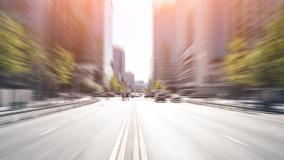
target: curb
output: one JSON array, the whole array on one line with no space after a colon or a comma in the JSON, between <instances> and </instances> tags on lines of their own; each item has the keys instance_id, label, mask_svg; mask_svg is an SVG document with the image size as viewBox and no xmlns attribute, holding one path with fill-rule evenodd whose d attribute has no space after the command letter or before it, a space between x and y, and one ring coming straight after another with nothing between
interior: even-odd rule
<instances>
[{"instance_id":1,"label":"curb","mask_svg":"<svg viewBox=\"0 0 284 160\"><path fill-rule=\"evenodd\" d=\"M42 108L34 108L30 110L18 111L12 113L8 113L0 115L0 126L2 125L6 125L12 123L18 122L24 120L34 118L41 116L66 110L80 107L94 103L98 102L100 100L96 99L94 100L89 100L81 102L69 103L67 104L55 105Z\"/></svg>"}]
</instances>

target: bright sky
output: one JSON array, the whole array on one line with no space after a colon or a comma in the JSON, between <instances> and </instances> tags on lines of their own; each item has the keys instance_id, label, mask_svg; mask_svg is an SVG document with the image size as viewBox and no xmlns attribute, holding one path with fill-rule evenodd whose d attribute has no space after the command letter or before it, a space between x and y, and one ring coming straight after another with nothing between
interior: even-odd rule
<instances>
[{"instance_id":1,"label":"bright sky","mask_svg":"<svg viewBox=\"0 0 284 160\"><path fill-rule=\"evenodd\" d=\"M153 0L113 0L113 5L114 9L113 14L113 44L121 47L125 50L126 62L126 71L130 71L134 73L136 80L143 80L147 82L149 78L151 69L152 45L152 8Z\"/></svg>"},{"instance_id":2,"label":"bright sky","mask_svg":"<svg viewBox=\"0 0 284 160\"><path fill-rule=\"evenodd\" d=\"M113 15L113 44L121 47L125 50L126 64L126 71L130 71L134 73L136 80L144 80L146 83L150 79L152 63L151 61L153 50L152 44L153 40L152 38L153 26L153 0L113 0L113 8L114 6ZM176 3L176 0L154 0L158 4L163 4L172 5Z\"/></svg>"}]
</instances>

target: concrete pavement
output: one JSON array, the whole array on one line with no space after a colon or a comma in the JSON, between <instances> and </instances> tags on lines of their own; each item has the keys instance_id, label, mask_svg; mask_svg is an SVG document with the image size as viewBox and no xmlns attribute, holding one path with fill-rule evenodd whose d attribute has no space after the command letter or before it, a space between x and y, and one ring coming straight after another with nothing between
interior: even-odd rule
<instances>
[{"instance_id":1,"label":"concrete pavement","mask_svg":"<svg viewBox=\"0 0 284 160\"><path fill-rule=\"evenodd\" d=\"M225 110L198 105L183 103L178 104L166 103L156 103L149 99L138 98L127 101L122 101L118 98L112 98L112 99L83 107L65 111L10 125L0 129L0 160L7 160L95 160L114 160L118 159L135 160L187 160L192 159L209 160L213 159L220 160L237 160L241 159L264 160L279 160L284 159L284 116L278 115L260 114L250 114Z\"/></svg>"}]
</instances>

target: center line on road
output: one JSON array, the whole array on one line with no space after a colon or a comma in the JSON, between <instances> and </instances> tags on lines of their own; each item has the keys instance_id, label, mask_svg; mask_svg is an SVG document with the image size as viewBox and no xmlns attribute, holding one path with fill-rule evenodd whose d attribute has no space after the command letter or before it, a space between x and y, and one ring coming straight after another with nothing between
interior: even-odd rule
<instances>
[{"instance_id":1,"label":"center line on road","mask_svg":"<svg viewBox=\"0 0 284 160\"><path fill-rule=\"evenodd\" d=\"M222 136L232 141L242 145L247 146L247 144L239 140L225 134L223 134L221 133Z\"/></svg>"},{"instance_id":2,"label":"center line on road","mask_svg":"<svg viewBox=\"0 0 284 160\"><path fill-rule=\"evenodd\" d=\"M139 139L140 152L141 156L141 160L148 160L148 156L145 144L145 140L144 139L142 130L141 126L141 122L139 117L137 114L136 118L137 122L137 126Z\"/></svg>"},{"instance_id":3,"label":"center line on road","mask_svg":"<svg viewBox=\"0 0 284 160\"><path fill-rule=\"evenodd\" d=\"M139 140L138 130L137 123L137 117L135 112L133 119L134 121L133 126L134 124L133 130L134 128L133 136L134 134L133 139L134 137L133 142L133 156L132 160L138 160L140 159L140 155Z\"/></svg>"},{"instance_id":4,"label":"center line on road","mask_svg":"<svg viewBox=\"0 0 284 160\"><path fill-rule=\"evenodd\" d=\"M59 127L54 127L56 128L52 128L40 133L39 136L41 136L49 133L57 129Z\"/></svg>"},{"instance_id":5,"label":"center line on road","mask_svg":"<svg viewBox=\"0 0 284 160\"><path fill-rule=\"evenodd\" d=\"M124 160L125 158L127 143L128 137L130 126L131 121L131 117L130 117L127 123L124 134L121 141L121 144L118 155L118 160Z\"/></svg>"},{"instance_id":6,"label":"center line on road","mask_svg":"<svg viewBox=\"0 0 284 160\"><path fill-rule=\"evenodd\" d=\"M128 123L129 123L130 113L128 113L124 121L119 133L115 144L111 154L109 160L116 160L117 155L118 157L120 145L123 139L126 128Z\"/></svg>"}]
</instances>

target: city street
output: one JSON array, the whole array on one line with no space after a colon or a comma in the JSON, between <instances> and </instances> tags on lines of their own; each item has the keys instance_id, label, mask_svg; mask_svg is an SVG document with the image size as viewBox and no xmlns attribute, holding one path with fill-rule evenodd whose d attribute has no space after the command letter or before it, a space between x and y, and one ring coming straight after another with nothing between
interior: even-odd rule
<instances>
[{"instance_id":1,"label":"city street","mask_svg":"<svg viewBox=\"0 0 284 160\"><path fill-rule=\"evenodd\" d=\"M121 101L120 98L111 98L91 105L52 114L24 121L6 126L0 127L0 160L117 160L139 160L219 160L280 160L284 159L284 116L280 115L273 115L258 113L248 113L232 111L186 103L155 103L153 99L135 98L128 101Z\"/></svg>"}]
</instances>

